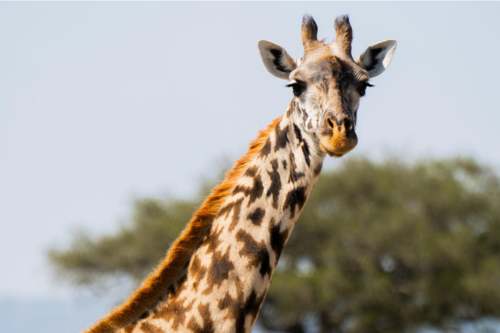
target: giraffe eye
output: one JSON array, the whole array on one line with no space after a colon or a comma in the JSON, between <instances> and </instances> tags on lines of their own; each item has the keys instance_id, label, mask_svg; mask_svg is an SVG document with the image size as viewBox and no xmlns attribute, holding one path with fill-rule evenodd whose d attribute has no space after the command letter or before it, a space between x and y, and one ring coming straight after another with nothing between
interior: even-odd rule
<instances>
[{"instance_id":1,"label":"giraffe eye","mask_svg":"<svg viewBox=\"0 0 500 333\"><path fill-rule=\"evenodd\" d=\"M293 91L293 94L297 97L298 97L305 91L306 87L306 83L304 81L296 80L295 80L286 85L288 86L286 87L292 87Z\"/></svg>"},{"instance_id":2,"label":"giraffe eye","mask_svg":"<svg viewBox=\"0 0 500 333\"><path fill-rule=\"evenodd\" d=\"M358 84L357 90L360 95L360 96L364 96L366 93L366 89L367 87L371 87L375 86L373 85L367 81L363 81Z\"/></svg>"}]
</instances>

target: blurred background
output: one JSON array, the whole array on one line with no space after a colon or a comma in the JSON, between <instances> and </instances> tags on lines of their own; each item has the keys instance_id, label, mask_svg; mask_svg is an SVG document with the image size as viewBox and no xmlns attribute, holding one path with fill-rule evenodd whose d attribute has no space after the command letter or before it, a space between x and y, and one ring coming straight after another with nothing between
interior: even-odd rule
<instances>
[{"instance_id":1,"label":"blurred background","mask_svg":"<svg viewBox=\"0 0 500 333\"><path fill-rule=\"evenodd\" d=\"M302 14L311 13L319 24L319 36L332 40L334 16L348 13L354 29L353 55L358 56L368 45L383 39L398 39L399 46L389 70L376 80L361 104L358 120L359 147L343 159L327 159L322 177L283 255L255 332L500 332L500 210L498 81L500 52L500 3L22 3L0 3L0 225L0 318L3 332L79 332L125 297L161 257L208 190L260 129L283 112L292 94L283 82L267 74L257 52L257 40L268 39L285 47L294 58L302 55L299 31Z\"/></svg>"}]
</instances>

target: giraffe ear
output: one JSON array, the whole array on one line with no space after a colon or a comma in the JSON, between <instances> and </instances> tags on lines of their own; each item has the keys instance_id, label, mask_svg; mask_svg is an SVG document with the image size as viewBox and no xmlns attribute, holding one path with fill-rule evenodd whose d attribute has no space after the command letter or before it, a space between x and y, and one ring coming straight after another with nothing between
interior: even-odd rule
<instances>
[{"instance_id":1,"label":"giraffe ear","mask_svg":"<svg viewBox=\"0 0 500 333\"><path fill-rule=\"evenodd\" d=\"M375 77L384 72L391 62L398 43L394 40L384 40L386 41L379 42L367 48L365 52L360 56L357 62L361 67L368 71L369 77Z\"/></svg>"},{"instance_id":2,"label":"giraffe ear","mask_svg":"<svg viewBox=\"0 0 500 333\"><path fill-rule=\"evenodd\" d=\"M258 47L264 64L266 68L270 73L279 78L283 79L288 80L290 72L294 70L297 66L295 62L288 54L285 49L278 45L264 40L258 41Z\"/></svg>"}]
</instances>

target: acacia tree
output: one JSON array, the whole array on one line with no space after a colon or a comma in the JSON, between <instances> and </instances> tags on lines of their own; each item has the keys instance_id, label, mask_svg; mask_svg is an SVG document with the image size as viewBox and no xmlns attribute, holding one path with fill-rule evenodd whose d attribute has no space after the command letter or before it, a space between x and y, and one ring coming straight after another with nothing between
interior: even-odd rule
<instances>
[{"instance_id":1,"label":"acacia tree","mask_svg":"<svg viewBox=\"0 0 500 333\"><path fill-rule=\"evenodd\" d=\"M488 168L468 159L435 160L410 163L394 160L379 162L361 159L352 159L344 162L335 170L323 173L283 254L260 317L261 324L266 328L289 332L410 332L422 326L447 327L460 321L500 316L500 179ZM77 236L68 249L52 249L48 255L55 267L79 285L93 285L111 276L124 276L140 280L164 254L170 242L175 238L199 200L186 201L146 199L135 203L133 221L114 234L95 238L85 235Z\"/></svg>"}]
</instances>

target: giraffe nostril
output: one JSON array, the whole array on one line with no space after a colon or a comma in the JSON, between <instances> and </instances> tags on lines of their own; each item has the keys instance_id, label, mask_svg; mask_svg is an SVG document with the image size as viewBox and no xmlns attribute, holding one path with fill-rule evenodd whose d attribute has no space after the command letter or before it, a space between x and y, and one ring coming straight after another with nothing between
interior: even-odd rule
<instances>
[{"instance_id":1,"label":"giraffe nostril","mask_svg":"<svg viewBox=\"0 0 500 333\"><path fill-rule=\"evenodd\" d=\"M334 127L334 121L332 117L328 117L326 121L327 121L328 126L333 129Z\"/></svg>"},{"instance_id":2,"label":"giraffe nostril","mask_svg":"<svg viewBox=\"0 0 500 333\"><path fill-rule=\"evenodd\" d=\"M327 117L325 123L327 127L332 129L336 129L342 132L349 133L354 132L354 122L350 119L345 117L341 117L340 119L332 115Z\"/></svg>"}]
</instances>

